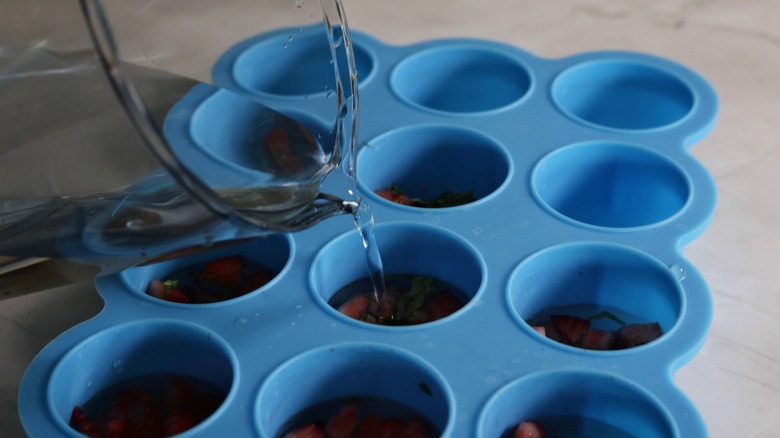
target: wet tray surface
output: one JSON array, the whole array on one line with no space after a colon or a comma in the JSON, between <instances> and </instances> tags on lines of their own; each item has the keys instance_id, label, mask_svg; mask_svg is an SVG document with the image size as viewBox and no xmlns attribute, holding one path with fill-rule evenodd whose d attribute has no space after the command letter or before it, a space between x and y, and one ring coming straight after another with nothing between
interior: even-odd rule
<instances>
[{"instance_id":1,"label":"wet tray surface","mask_svg":"<svg viewBox=\"0 0 780 438\"><path fill-rule=\"evenodd\" d=\"M716 195L712 179L688 150L711 129L718 108L715 93L701 77L679 64L653 56L622 52L592 52L559 59L543 59L501 43L464 39L438 40L405 47L388 46L365 34L353 34L360 83L361 107L358 186L375 214L378 244L388 273L410 273L443 279L465 293L469 302L452 315L430 323L400 327L372 325L345 317L326 303L340 288L366 275L364 255L350 216L335 217L301 233L280 235L163 264L132 269L98 280L98 288L107 305L101 314L64 333L43 350L28 369L20 391L20 413L31 436L78 435L67 426L72 410L103 388L121 380L150 373L179 373L209 381L228 395L216 412L186 435L276 436L290 416L325 399L379 396L399 402L421 413L446 437L498 437L521 420L548 417L577 417L586 436L591 419L642 437L706 437L706 428L697 410L672 382L674 371L692 357L704 342L712 313L710 296L703 278L681 254L683 246L702 232L713 214ZM274 271L276 277L260 289L227 301L196 305L164 302L145 294L148 283L184 267L236 254ZM537 333L528 320L553 309L616 309L640 322L659 322L664 335L646 345L616 351L596 351L564 345ZM304 30L286 50L300 50L300 83L281 90L251 67L254 61L275 55L287 33L260 35L232 49L215 66L215 82L244 90L283 108L301 98L332 105L331 97L307 73L305 59L313 59ZM446 191L474 190L474 202L446 209L419 208L393 203L373 193L394 183L405 187L411 196L428 197ZM183 103L194 108L221 96L194 91ZM234 124L230 129L252 129L249 121Z\"/></svg>"}]
</instances>

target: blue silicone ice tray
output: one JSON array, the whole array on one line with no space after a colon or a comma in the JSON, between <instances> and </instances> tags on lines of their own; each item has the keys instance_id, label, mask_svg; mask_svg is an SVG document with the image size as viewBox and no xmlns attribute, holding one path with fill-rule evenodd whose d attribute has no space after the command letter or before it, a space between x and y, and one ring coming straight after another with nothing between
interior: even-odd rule
<instances>
[{"instance_id":1,"label":"blue silicone ice tray","mask_svg":"<svg viewBox=\"0 0 780 438\"><path fill-rule=\"evenodd\" d=\"M604 436L587 421L597 420L642 437L706 437L706 427L693 405L673 383L674 371L693 356L705 339L713 309L704 279L681 253L682 247L703 232L715 208L716 191L710 176L688 150L712 128L718 106L715 92L699 75L674 62L649 55L616 51L586 53L559 59L543 59L502 43L467 39L436 40L403 47L389 46L363 33L352 34L360 79L361 114L358 183L377 220L376 234L387 272L427 275L451 282L471 298L467 305L451 316L431 323L404 327L375 326L346 318L326 303L338 289L367 274L360 241L349 216L335 217L299 233L275 236L156 265L134 268L97 280L106 307L99 315L62 334L36 357L21 384L19 409L26 430L34 437L77 435L67 425L72 408L116 381L154 372L177 372L209 380L229 393L219 410L185 436L274 436L290 415L327 399L374 395L398 401L422 413L447 437L497 437L522 419L574 415L582 436ZM301 99L331 110L329 72L308 65L329 54L302 28L291 43L289 32L266 33L233 47L215 66L215 83L252 94L276 107L294 109ZM538 335L525 321L558 306L620 309L640 321L658 321L665 332L660 339L633 349L603 352L569 347ZM183 267L237 253L279 272L269 284L240 298L213 304L191 305L163 302L144 294L148 282ZM229 109L231 96L197 87L173 111L200 116L179 117L167 127L173 147L193 148L192 156L217 170L225 161L206 162L228 139L255 126L250 115L213 127L209 116ZM456 208L426 209L393 204L372 193L395 182L417 197L473 189L477 201ZM230 168L242 163L242 154L218 151L232 156ZM292 57L294 64L264 62Z\"/></svg>"}]
</instances>

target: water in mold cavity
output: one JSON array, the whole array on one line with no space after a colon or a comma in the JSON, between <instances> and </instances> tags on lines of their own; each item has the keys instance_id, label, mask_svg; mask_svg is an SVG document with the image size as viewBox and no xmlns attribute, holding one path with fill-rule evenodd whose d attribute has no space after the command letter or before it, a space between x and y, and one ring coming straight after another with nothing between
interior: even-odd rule
<instances>
[{"instance_id":1,"label":"water in mold cavity","mask_svg":"<svg viewBox=\"0 0 780 438\"><path fill-rule=\"evenodd\" d=\"M592 328L598 328L604 330L614 330L619 328L624 325L633 324L643 324L657 321L632 314L614 306L593 304L573 304L575 305L556 306L546 308L530 317L525 320L530 325L541 325L548 321L551 315L560 315L575 316L590 320Z\"/></svg>"},{"instance_id":2,"label":"water in mold cavity","mask_svg":"<svg viewBox=\"0 0 780 438\"><path fill-rule=\"evenodd\" d=\"M543 416L525 421L532 421L542 427L547 437L581 437L588 438L592 437L607 438L634 438L640 435L632 433L616 426L600 420L582 416L566 415L557 415L553 416ZM521 435L516 435L517 426L512 426L500 438L513 438Z\"/></svg>"},{"instance_id":3,"label":"water in mold cavity","mask_svg":"<svg viewBox=\"0 0 780 438\"><path fill-rule=\"evenodd\" d=\"M426 418L412 408L396 401L378 397L355 396L348 398L327 400L306 408L287 420L276 435L276 438L306 436L326 436L314 433L310 435L303 433L303 430L329 431L328 436L364 436L368 437L391 436L434 437L440 436L435 426Z\"/></svg>"}]
</instances>

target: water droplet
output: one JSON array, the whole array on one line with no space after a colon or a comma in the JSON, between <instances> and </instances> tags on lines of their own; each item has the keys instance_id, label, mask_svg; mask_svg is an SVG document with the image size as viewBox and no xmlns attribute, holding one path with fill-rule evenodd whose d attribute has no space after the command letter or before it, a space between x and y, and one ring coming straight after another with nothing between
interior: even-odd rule
<instances>
[{"instance_id":1,"label":"water droplet","mask_svg":"<svg viewBox=\"0 0 780 438\"><path fill-rule=\"evenodd\" d=\"M683 281L686 277L685 271L683 267L679 264L674 264L670 266L670 269L675 276L678 280L679 281Z\"/></svg>"},{"instance_id":2,"label":"water droplet","mask_svg":"<svg viewBox=\"0 0 780 438\"><path fill-rule=\"evenodd\" d=\"M303 305L299 304L295 306L296 309L300 309L303 307L301 306Z\"/></svg>"},{"instance_id":3,"label":"water droplet","mask_svg":"<svg viewBox=\"0 0 780 438\"><path fill-rule=\"evenodd\" d=\"M481 235L484 231L484 229L480 227L475 227L472 231L472 232L475 237Z\"/></svg>"},{"instance_id":4,"label":"water droplet","mask_svg":"<svg viewBox=\"0 0 780 438\"><path fill-rule=\"evenodd\" d=\"M87 383L87 387L90 387L92 385L93 381L91 380L90 379Z\"/></svg>"},{"instance_id":5,"label":"water droplet","mask_svg":"<svg viewBox=\"0 0 780 438\"><path fill-rule=\"evenodd\" d=\"M236 323L241 324L246 324L250 321L248 319L244 317L240 317L235 320Z\"/></svg>"},{"instance_id":6,"label":"water droplet","mask_svg":"<svg viewBox=\"0 0 780 438\"><path fill-rule=\"evenodd\" d=\"M117 360L113 362L113 366L114 372L118 374L123 372L124 368L123 369L123 364L122 360Z\"/></svg>"},{"instance_id":7,"label":"water droplet","mask_svg":"<svg viewBox=\"0 0 780 438\"><path fill-rule=\"evenodd\" d=\"M296 324L297 323L293 321L292 323L291 321L291 326L295 326Z\"/></svg>"},{"instance_id":8,"label":"water droplet","mask_svg":"<svg viewBox=\"0 0 780 438\"><path fill-rule=\"evenodd\" d=\"M331 98L332 98L334 94L333 91L328 91L326 95L326 98L330 99Z\"/></svg>"},{"instance_id":9,"label":"water droplet","mask_svg":"<svg viewBox=\"0 0 780 438\"><path fill-rule=\"evenodd\" d=\"M132 219L127 221L125 225L127 229L135 231L138 231L143 229L145 224L142 220L138 219Z\"/></svg>"},{"instance_id":10,"label":"water droplet","mask_svg":"<svg viewBox=\"0 0 780 438\"><path fill-rule=\"evenodd\" d=\"M288 42L292 42L293 40L293 36L288 36Z\"/></svg>"},{"instance_id":11,"label":"water droplet","mask_svg":"<svg viewBox=\"0 0 780 438\"><path fill-rule=\"evenodd\" d=\"M304 1L302 0L295 0L295 6L298 8L302 8L304 4Z\"/></svg>"},{"instance_id":12,"label":"water droplet","mask_svg":"<svg viewBox=\"0 0 780 438\"><path fill-rule=\"evenodd\" d=\"M287 49L288 48L288 44L286 43L284 44L283 45L283 49Z\"/></svg>"}]
</instances>

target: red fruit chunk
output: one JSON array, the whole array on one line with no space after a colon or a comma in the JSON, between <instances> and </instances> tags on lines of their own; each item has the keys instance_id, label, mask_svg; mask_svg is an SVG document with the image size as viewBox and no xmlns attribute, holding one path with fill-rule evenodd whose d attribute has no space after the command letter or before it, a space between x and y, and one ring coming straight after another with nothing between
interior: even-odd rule
<instances>
[{"instance_id":1,"label":"red fruit chunk","mask_svg":"<svg viewBox=\"0 0 780 438\"><path fill-rule=\"evenodd\" d=\"M184 409L175 409L167 415L164 421L165 432L166 436L175 435L181 433L190 429L197 425L199 421L191 411Z\"/></svg>"},{"instance_id":2,"label":"red fruit chunk","mask_svg":"<svg viewBox=\"0 0 780 438\"><path fill-rule=\"evenodd\" d=\"M579 346L590 327L590 321L586 319L574 316L560 315L551 315L550 319L555 328L561 333L569 345Z\"/></svg>"},{"instance_id":3,"label":"red fruit chunk","mask_svg":"<svg viewBox=\"0 0 780 438\"><path fill-rule=\"evenodd\" d=\"M199 283L207 285L212 285L229 288L238 286L240 281L241 273L243 266L243 258L240 256L232 256L216 260L209 263L204 267L199 278Z\"/></svg>"},{"instance_id":4,"label":"red fruit chunk","mask_svg":"<svg viewBox=\"0 0 780 438\"><path fill-rule=\"evenodd\" d=\"M546 438L547 434L543 427L537 423L532 421L524 421L520 423L515 431L514 438Z\"/></svg>"},{"instance_id":5,"label":"red fruit chunk","mask_svg":"<svg viewBox=\"0 0 780 438\"><path fill-rule=\"evenodd\" d=\"M172 411L178 409L182 409L187 407L194 403L198 400L199 396L197 392L188 381L179 377L171 379L166 386L164 397L164 405L167 410Z\"/></svg>"},{"instance_id":6,"label":"red fruit chunk","mask_svg":"<svg viewBox=\"0 0 780 438\"><path fill-rule=\"evenodd\" d=\"M186 294L182 289L173 288L168 291L163 299L171 302L186 303L190 301Z\"/></svg>"},{"instance_id":7,"label":"red fruit chunk","mask_svg":"<svg viewBox=\"0 0 780 438\"><path fill-rule=\"evenodd\" d=\"M358 419L359 412L358 407L353 404L347 404L342 407L339 412L330 418L326 424L325 428L328 438L350 438L358 425L359 417Z\"/></svg>"},{"instance_id":8,"label":"red fruit chunk","mask_svg":"<svg viewBox=\"0 0 780 438\"><path fill-rule=\"evenodd\" d=\"M454 313L463 306L462 302L449 292L443 292L437 296L429 303L428 308L433 320L437 320L448 316Z\"/></svg>"},{"instance_id":9,"label":"red fruit chunk","mask_svg":"<svg viewBox=\"0 0 780 438\"><path fill-rule=\"evenodd\" d=\"M127 422L127 418L117 418L106 422L102 428L104 432L103 436L110 438L123 438Z\"/></svg>"},{"instance_id":10,"label":"red fruit chunk","mask_svg":"<svg viewBox=\"0 0 780 438\"><path fill-rule=\"evenodd\" d=\"M94 421L86 416L86 415L78 406L73 408L69 425L82 434L91 437L98 437L99 435Z\"/></svg>"},{"instance_id":11,"label":"red fruit chunk","mask_svg":"<svg viewBox=\"0 0 780 438\"><path fill-rule=\"evenodd\" d=\"M313 423L308 425L298 428L284 435L284 438L326 438L326 435L323 429Z\"/></svg>"},{"instance_id":12,"label":"red fruit chunk","mask_svg":"<svg viewBox=\"0 0 780 438\"><path fill-rule=\"evenodd\" d=\"M616 337L615 332L597 329L590 329L584 337L581 345L583 348L597 350L610 350L614 349Z\"/></svg>"},{"instance_id":13,"label":"red fruit chunk","mask_svg":"<svg viewBox=\"0 0 780 438\"><path fill-rule=\"evenodd\" d=\"M253 291L258 289L268 283L273 277L271 273L267 271L262 271L253 275L245 280L239 287L238 292L242 295Z\"/></svg>"},{"instance_id":14,"label":"red fruit chunk","mask_svg":"<svg viewBox=\"0 0 780 438\"><path fill-rule=\"evenodd\" d=\"M377 195L390 201L402 205L413 205L413 201L407 196L395 190L387 188L388 189L381 189L376 191Z\"/></svg>"},{"instance_id":15,"label":"red fruit chunk","mask_svg":"<svg viewBox=\"0 0 780 438\"><path fill-rule=\"evenodd\" d=\"M355 438L390 438L389 436L383 437L380 432L381 430L383 420L379 417L375 415L370 415L362 420L359 424L355 432Z\"/></svg>"},{"instance_id":16,"label":"red fruit chunk","mask_svg":"<svg viewBox=\"0 0 780 438\"><path fill-rule=\"evenodd\" d=\"M415 418L410 418L404 425L404 426L397 430L393 433L392 438L427 438L429 433L425 424L421 419Z\"/></svg>"},{"instance_id":17,"label":"red fruit chunk","mask_svg":"<svg viewBox=\"0 0 780 438\"><path fill-rule=\"evenodd\" d=\"M148 294L159 299L164 299L167 289L162 281L153 278L150 282L147 288L147 294Z\"/></svg>"},{"instance_id":18,"label":"red fruit chunk","mask_svg":"<svg viewBox=\"0 0 780 438\"><path fill-rule=\"evenodd\" d=\"M382 422L378 437L385 438L394 438L396 433L398 433L405 426L406 422L402 419L393 417L382 420Z\"/></svg>"},{"instance_id":19,"label":"red fruit chunk","mask_svg":"<svg viewBox=\"0 0 780 438\"><path fill-rule=\"evenodd\" d=\"M552 322L547 322L543 327L546 337L557 342L568 344L568 341L555 326Z\"/></svg>"},{"instance_id":20,"label":"red fruit chunk","mask_svg":"<svg viewBox=\"0 0 780 438\"><path fill-rule=\"evenodd\" d=\"M652 323L642 324L632 324L621 327L617 332L617 336L616 347L619 349L631 348L646 344L656 339L660 338L663 334L661 327L657 322Z\"/></svg>"},{"instance_id":21,"label":"red fruit chunk","mask_svg":"<svg viewBox=\"0 0 780 438\"><path fill-rule=\"evenodd\" d=\"M340 306L337 310L341 313L351 318L355 319L359 319L365 312L369 305L369 299L367 295L363 294L359 294L352 297L346 302Z\"/></svg>"}]
</instances>

